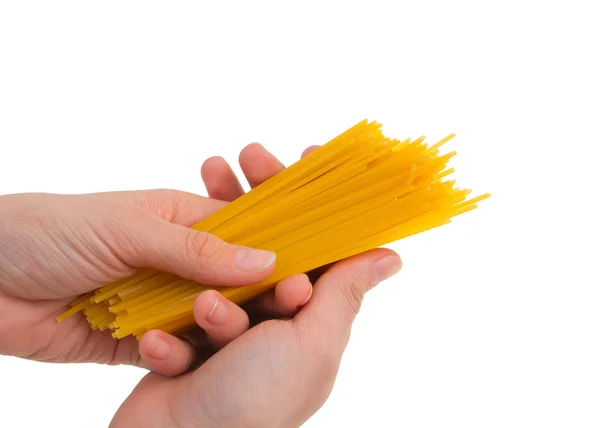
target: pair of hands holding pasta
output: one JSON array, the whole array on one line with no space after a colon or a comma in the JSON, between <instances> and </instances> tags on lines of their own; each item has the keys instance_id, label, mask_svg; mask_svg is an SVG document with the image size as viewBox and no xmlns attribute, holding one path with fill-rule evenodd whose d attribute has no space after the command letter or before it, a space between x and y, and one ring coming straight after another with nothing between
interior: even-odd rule
<instances>
[{"instance_id":1,"label":"pair of hands holding pasta","mask_svg":"<svg viewBox=\"0 0 600 428\"><path fill-rule=\"evenodd\" d=\"M333 265L312 284L308 275L298 275L281 281L274 289L241 308L214 291L203 292L194 303L194 316L199 328L181 339L159 331L147 332L139 343L132 336L118 341L107 332L92 331L81 314L58 324L55 319L75 296L132 275L138 268L149 267L167 271L198 282L213 285L238 286L255 283L267 277L276 265L272 253L230 245L211 235L188 228L242 194L242 187L228 164L221 158L210 158L202 166L202 177L211 199L183 192L164 190L74 195L23 194L0 197L0 354L51 362L92 362L110 364L129 364L151 369L115 414L110 427L298 427L319 409L329 395L362 298L370 288L400 270L400 258L390 250L376 249ZM240 165L249 183L253 188L285 167L261 146L253 143L240 153Z\"/></svg>"}]
</instances>

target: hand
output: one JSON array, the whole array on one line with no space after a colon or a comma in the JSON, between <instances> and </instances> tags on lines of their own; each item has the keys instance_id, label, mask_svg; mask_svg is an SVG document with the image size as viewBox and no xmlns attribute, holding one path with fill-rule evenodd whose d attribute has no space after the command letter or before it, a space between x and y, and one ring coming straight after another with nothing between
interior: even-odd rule
<instances>
[{"instance_id":1,"label":"hand","mask_svg":"<svg viewBox=\"0 0 600 428\"><path fill-rule=\"evenodd\" d=\"M247 315L240 308L209 290L198 297L193 308L196 322L214 337L219 325L206 317L210 313L243 320L238 331L232 328L218 346L227 345L214 355L210 350L204 353L206 360L196 371L172 379L152 373L144 378L117 412L111 424L111 428L156 426L165 427L298 427L320 408L331 391L343 352L349 338L351 326L366 291L398 271L401 266L400 258L391 251L378 249L336 264L318 279L310 302L291 319L265 321L247 331ZM187 367L185 354L176 338L161 332L148 332L142 340L141 347L147 361L162 373L177 374L177 368ZM292 296L303 296L301 290L313 290L307 275L297 275L278 284L273 295L262 296L257 302L258 307L266 308L267 312L293 315L297 311ZM221 158L213 158L203 166L203 177L211 196L231 200L239 196L242 190L230 167ZM269 155L265 155L262 167L256 169L256 173L283 168ZM168 357L156 360L150 355L157 342L163 341L159 349L168 349ZM266 178L245 173L251 184Z\"/></svg>"},{"instance_id":2,"label":"hand","mask_svg":"<svg viewBox=\"0 0 600 428\"><path fill-rule=\"evenodd\" d=\"M39 194L12 195L0 197L0 353L43 361L60 362L91 362L149 367L140 354L137 341L131 337L120 341L112 338L109 332L92 331L80 314L60 324L55 319L77 295L131 275L140 267L154 267L200 282L217 285L244 285L263 279L272 272L271 254L229 245L210 235L193 231L187 228L209 214L221 208L226 203L182 192L166 190L110 193L72 196ZM311 290L300 289L288 280L258 299L254 305L268 309L276 316L284 315L297 307ZM252 145L241 153L241 165L252 184L256 184L264 174L275 174L281 165L260 146ZM215 327L207 324L208 340L219 346L243 331L247 318L238 306L226 304L231 309L230 316ZM173 350L172 357L162 362L166 374L176 374L186 370L195 358L194 349L188 341L169 337ZM221 168L211 168L212 161L205 165L204 177L211 195L231 200L231 177L218 177L225 171ZM139 345L143 353L151 349L152 334ZM235 257L244 250L244 261L238 265ZM160 370L162 361L148 356L147 360L156 362ZM153 353L161 349L154 346ZM229 183L225 188L219 183Z\"/></svg>"},{"instance_id":3,"label":"hand","mask_svg":"<svg viewBox=\"0 0 600 428\"><path fill-rule=\"evenodd\" d=\"M291 320L272 320L261 323L235 339L209 359L195 371L178 377L169 378L153 373L148 374L138 385L116 414L110 428L162 427L207 427L234 428L257 427L298 427L318 410L329 395L338 370L341 357L349 338L351 326L365 293L379 282L395 273L400 267L400 259L391 251L378 249L335 264L316 283L311 301ZM197 303L194 312L197 322L203 322L206 308ZM294 280L308 284L308 277L299 274Z\"/></svg>"}]
</instances>

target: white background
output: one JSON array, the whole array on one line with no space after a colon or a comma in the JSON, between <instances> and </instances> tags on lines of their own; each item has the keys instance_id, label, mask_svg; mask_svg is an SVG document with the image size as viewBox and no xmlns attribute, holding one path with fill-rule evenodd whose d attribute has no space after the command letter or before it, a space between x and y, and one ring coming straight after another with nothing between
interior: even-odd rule
<instances>
[{"instance_id":1,"label":"white background","mask_svg":"<svg viewBox=\"0 0 600 428\"><path fill-rule=\"evenodd\" d=\"M455 131L458 135L449 148L460 151L454 163L459 184L494 197L451 225L392 245L404 256L404 271L369 294L358 318L331 398L305 427L371 426L382 427L600 427L600 296L598 274L598 160L600 107L599 24L593 1L413 2L310 3L218 2L48 2L0 2L0 194L35 191L70 193L165 187L202 193L198 167L205 158L218 154L233 162L245 144L258 140L289 165L307 145L323 143L365 117L383 122L387 134L401 138L426 135L431 142ZM0 427L103 427L144 372L134 368L85 365L51 365L0 357Z\"/></svg>"}]
</instances>

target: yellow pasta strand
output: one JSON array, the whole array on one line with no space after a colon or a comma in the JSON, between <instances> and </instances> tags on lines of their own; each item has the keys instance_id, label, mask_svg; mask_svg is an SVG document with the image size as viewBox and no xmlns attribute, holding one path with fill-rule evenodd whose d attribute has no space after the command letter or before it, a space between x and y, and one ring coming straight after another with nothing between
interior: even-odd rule
<instances>
[{"instance_id":1,"label":"yellow pasta strand","mask_svg":"<svg viewBox=\"0 0 600 428\"><path fill-rule=\"evenodd\" d=\"M467 199L470 190L457 188L454 181L446 179L455 171L447 165L456 152L440 154L440 148L452 138L452 134L430 146L425 143L425 138L397 140L383 136L380 124L364 120L283 171L192 227L197 230L211 233L231 243L277 252L277 265L269 278L256 284L242 287L211 287L151 269L144 269L132 277L123 279L81 296L57 320L62 321L82 311L92 329L111 330L114 338L121 338L133 335L139 340L148 330L157 329L174 334L183 334L195 326L192 310L195 298L203 291L213 289L232 301L241 304L271 288L280 280L449 223L453 217L475 209L478 203L490 196L486 194Z\"/></svg>"}]
</instances>

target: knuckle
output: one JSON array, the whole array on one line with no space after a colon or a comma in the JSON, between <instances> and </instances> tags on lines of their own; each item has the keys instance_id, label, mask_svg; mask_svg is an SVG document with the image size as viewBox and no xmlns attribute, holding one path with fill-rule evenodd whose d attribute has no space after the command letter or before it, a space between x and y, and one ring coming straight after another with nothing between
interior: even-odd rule
<instances>
[{"instance_id":1,"label":"knuckle","mask_svg":"<svg viewBox=\"0 0 600 428\"><path fill-rule=\"evenodd\" d=\"M157 205L169 205L173 200L175 195L175 191L171 189L157 189L147 193L147 202Z\"/></svg>"},{"instance_id":2,"label":"knuckle","mask_svg":"<svg viewBox=\"0 0 600 428\"><path fill-rule=\"evenodd\" d=\"M172 219L175 208L175 204L177 200L177 194L175 190L167 189L155 189L157 190L141 191L134 193L133 200L139 207L152 213L165 220L169 221Z\"/></svg>"},{"instance_id":3,"label":"knuckle","mask_svg":"<svg viewBox=\"0 0 600 428\"><path fill-rule=\"evenodd\" d=\"M217 238L205 232L198 232L190 230L187 235L186 250L189 256L198 267L204 267L212 265L218 262L223 257L224 249L223 243Z\"/></svg>"},{"instance_id":4,"label":"knuckle","mask_svg":"<svg viewBox=\"0 0 600 428\"><path fill-rule=\"evenodd\" d=\"M170 189L158 189L152 197L150 203L150 210L158 216L168 221L172 220L176 207L176 203L177 199L175 191Z\"/></svg>"},{"instance_id":5,"label":"knuckle","mask_svg":"<svg viewBox=\"0 0 600 428\"><path fill-rule=\"evenodd\" d=\"M342 289L344 300L353 317L355 317L359 313L363 299L364 293L360 284L358 281L353 281L344 287Z\"/></svg>"}]
</instances>

